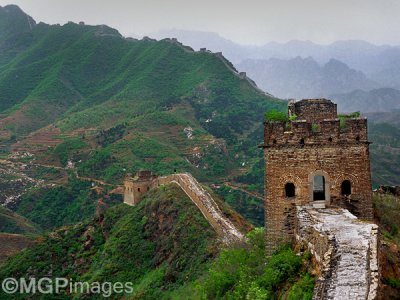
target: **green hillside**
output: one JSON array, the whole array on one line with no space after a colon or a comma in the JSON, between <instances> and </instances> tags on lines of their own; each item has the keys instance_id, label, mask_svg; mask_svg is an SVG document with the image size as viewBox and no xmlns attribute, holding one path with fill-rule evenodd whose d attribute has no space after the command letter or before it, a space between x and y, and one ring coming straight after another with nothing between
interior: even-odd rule
<instances>
[{"instance_id":1,"label":"green hillside","mask_svg":"<svg viewBox=\"0 0 400 300\"><path fill-rule=\"evenodd\" d=\"M174 185L150 192L137 207L129 207L123 204L110 208L102 215L93 220L73 226L62 228L45 237L43 242L32 248L24 251L9 260L0 269L0 278L4 278L12 274L17 277L28 275L39 277L51 274L55 277L67 277L76 280L92 281L134 282L134 294L141 299L167 298L168 294L195 280L205 271L208 264L217 255L219 242L214 231L197 208L180 188ZM2 299L6 296L0 294Z\"/></svg>"},{"instance_id":2,"label":"green hillside","mask_svg":"<svg viewBox=\"0 0 400 300\"><path fill-rule=\"evenodd\" d=\"M37 244L9 259L0 268L0 280L7 277L34 277L39 278L50 274L54 277L70 278L74 281L95 282L132 282L133 290L128 299L227 299L254 299L261 296L277 299L284 295L289 299L311 299L314 284L314 280L307 272L311 269L310 255L298 256L292 250L284 249L269 259L265 258L264 231L260 228L249 233L248 245L237 245L221 250L221 241L196 206L177 185L172 184L149 192L141 203L134 207L121 204L113 207L89 221L71 226L61 228L47 235ZM56 299L100 299L97 294L72 295L64 292ZM26 295L8 295L0 293L1 299L25 299ZM113 294L111 299L126 299L129 295ZM55 295L42 295L40 299L54 299ZM237 220L238 216L232 213L231 218Z\"/></svg>"},{"instance_id":3,"label":"green hillside","mask_svg":"<svg viewBox=\"0 0 400 300\"><path fill-rule=\"evenodd\" d=\"M168 40L161 41L124 39L117 31L105 26L88 26L69 23L63 26L52 26L40 23L31 29L29 33L16 34L26 47L16 53L14 57L0 67L0 111L3 130L0 135L3 149L28 149L35 153L35 149L62 143L55 151L49 150L44 156L58 158L61 165L74 158L70 152L78 147L85 160L79 167L83 174L111 180L121 180L123 167L131 172L141 168L150 168L159 173L168 173L175 168L191 171L204 179L225 176L240 165L240 161L232 158L239 155L243 162L249 159L249 153L255 151L256 141L249 142L251 134L262 127L262 112L270 108L284 108L284 103L266 96L255 90L247 80L241 79L226 60L212 53L195 52L179 43ZM185 133L184 129L190 127L192 135L189 139ZM49 140L43 140L43 135L53 133ZM26 139L26 134L32 134L34 138Z\"/></svg>"},{"instance_id":4,"label":"green hillside","mask_svg":"<svg viewBox=\"0 0 400 300\"><path fill-rule=\"evenodd\" d=\"M400 185L400 126L387 123L371 123L369 127L369 132L370 140L374 142L371 146L371 161L373 176L373 183L375 187L383 184L390 185Z\"/></svg>"},{"instance_id":5,"label":"green hillside","mask_svg":"<svg viewBox=\"0 0 400 300\"><path fill-rule=\"evenodd\" d=\"M41 232L40 228L27 219L1 206L0 207L0 264L4 262L7 258L12 256L16 254L23 249L32 246L35 242L35 238L37 238Z\"/></svg>"},{"instance_id":6,"label":"green hillside","mask_svg":"<svg viewBox=\"0 0 400 300\"><path fill-rule=\"evenodd\" d=\"M232 64L219 55L208 52L196 52L174 40L126 39L115 30L106 26L91 26L69 23L62 26L37 23L15 6L0 8L0 113L0 158L29 164L31 178L44 180L56 184L55 188L37 186L29 191L23 190L10 207L47 229L86 219L95 213L97 201L103 198L89 192L90 181L77 182L76 176L102 180L116 187L127 173L133 173L141 169L149 169L158 174L169 174L175 172L190 172L203 183L222 185L227 182L240 183L244 189L263 194L263 170L262 151L256 147L262 142L264 112L271 109L286 110L286 102L268 96L255 89L248 80L239 76ZM232 206L254 224L263 225L263 201L238 191L232 191L225 186L218 191ZM389 160L382 150L386 142L371 130L372 148L372 162L374 183L395 183L396 170L384 167Z\"/></svg>"},{"instance_id":7,"label":"green hillside","mask_svg":"<svg viewBox=\"0 0 400 300\"><path fill-rule=\"evenodd\" d=\"M34 177L54 178L65 186L66 191L76 191L71 180L59 178L61 173L47 166L64 167L72 163L69 176L76 175L104 180L112 184L120 184L126 173L133 173L140 169L149 169L158 174L187 171L203 182L215 183L229 181L250 171L252 166L261 158L261 151L255 147L262 141L263 112L271 108L284 109L285 103L255 90L249 81L240 77L231 64L219 55L207 52L197 52L172 40L157 41L146 39L141 40L125 39L117 31L106 26L88 26L71 23L61 26L41 23L37 24L16 7L1 8L0 18L6 19L0 29L7 32L3 40L4 51L0 55L0 101L0 155L8 160L10 153L19 153L13 158L41 169L37 172L32 171ZM79 193L59 192L59 202L50 205L43 214L43 200L56 193L45 188L39 188L22 195L21 200L11 207L42 224L47 215L64 214L59 209L62 202L71 203L64 198L83 200L82 217L87 217L88 208L92 210L96 206L81 197ZM254 216L255 223L260 224L260 215ZM15 28L8 33L9 26ZM44 176L47 167L49 175Z\"/></svg>"},{"instance_id":8,"label":"green hillside","mask_svg":"<svg viewBox=\"0 0 400 300\"><path fill-rule=\"evenodd\" d=\"M25 218L1 206L0 207L0 233L22 234L27 235L36 235L40 233L38 226L37 226Z\"/></svg>"}]
</instances>

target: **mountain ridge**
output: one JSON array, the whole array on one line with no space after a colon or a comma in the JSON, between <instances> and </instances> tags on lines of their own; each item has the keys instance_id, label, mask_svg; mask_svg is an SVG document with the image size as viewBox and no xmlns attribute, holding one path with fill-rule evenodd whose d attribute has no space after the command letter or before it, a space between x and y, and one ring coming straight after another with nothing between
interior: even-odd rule
<instances>
[{"instance_id":1,"label":"mountain ridge","mask_svg":"<svg viewBox=\"0 0 400 300\"><path fill-rule=\"evenodd\" d=\"M320 65L313 57L302 58L299 56L289 60L284 60L276 58L271 58L268 60L246 60L239 64L238 68L247 72L251 78L255 78L259 86L264 89L281 98L305 98L328 97L329 95L338 91L346 92L350 92L356 89L370 90L378 85L368 78L361 72L350 68L344 63L336 59L330 59L326 64Z\"/></svg>"},{"instance_id":2,"label":"mountain ridge","mask_svg":"<svg viewBox=\"0 0 400 300\"><path fill-rule=\"evenodd\" d=\"M222 182L248 172L253 164L262 158L261 151L255 147L262 136L264 112L269 109L283 109L286 103L257 90L249 79L237 73L233 65L218 53L195 51L171 39L157 41L146 38L138 40L124 38L116 31L108 27L69 23L62 26L39 23L22 42L26 47L17 51L0 69L0 142L1 154L5 161L12 160L17 168L23 163L29 166L30 177L47 179L55 186L45 185L11 193L7 205L47 229L85 219L95 212L98 198L112 197L107 189L98 195L87 187L89 182L81 183L79 178L93 178L116 185L120 184L126 173L134 173L141 169L149 169L160 176L175 172L190 172L202 182ZM248 215L261 223L258 210L247 210ZM10 175L19 178L18 171ZM51 205L45 204L51 199Z\"/></svg>"}]
</instances>

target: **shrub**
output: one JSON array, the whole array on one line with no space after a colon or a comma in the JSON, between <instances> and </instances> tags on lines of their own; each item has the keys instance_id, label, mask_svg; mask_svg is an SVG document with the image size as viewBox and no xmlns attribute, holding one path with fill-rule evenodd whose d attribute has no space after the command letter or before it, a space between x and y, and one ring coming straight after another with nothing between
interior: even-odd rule
<instances>
[{"instance_id":1,"label":"shrub","mask_svg":"<svg viewBox=\"0 0 400 300\"><path fill-rule=\"evenodd\" d=\"M271 110L265 113L265 117L266 121L273 121L286 122L288 119L287 115L284 112L276 110Z\"/></svg>"},{"instance_id":2,"label":"shrub","mask_svg":"<svg viewBox=\"0 0 400 300\"><path fill-rule=\"evenodd\" d=\"M346 124L346 120L349 119L358 118L362 115L361 114L358 110L358 112L354 112L349 114L342 114L338 115L338 116L340 123L340 128L345 128Z\"/></svg>"},{"instance_id":3,"label":"shrub","mask_svg":"<svg viewBox=\"0 0 400 300\"><path fill-rule=\"evenodd\" d=\"M375 214L379 222L382 226L384 236L389 239L393 239L398 242L400 241L399 229L400 227L400 221L397 215L400 208L400 199L394 195L386 194L382 194L374 193L373 198L373 202L375 210Z\"/></svg>"},{"instance_id":4,"label":"shrub","mask_svg":"<svg viewBox=\"0 0 400 300\"><path fill-rule=\"evenodd\" d=\"M294 283L295 283L290 291L292 298L298 296L302 299L311 299L314 283L313 278L309 275L302 275L303 257L296 255L293 250L287 247L283 248L275 253L272 257L268 258L265 255L264 232L263 228L257 228L248 234L248 244L244 246L238 246L234 248L222 250L219 256L213 264L203 280L197 286L197 293L202 295L201 299L277 299Z\"/></svg>"},{"instance_id":5,"label":"shrub","mask_svg":"<svg viewBox=\"0 0 400 300\"><path fill-rule=\"evenodd\" d=\"M304 299L302 300L312 299L314 287L315 279L308 273L302 277L299 281L295 283L289 291L287 297L288 300L295 300Z\"/></svg>"},{"instance_id":6,"label":"shrub","mask_svg":"<svg viewBox=\"0 0 400 300\"><path fill-rule=\"evenodd\" d=\"M319 129L319 125L314 123L312 125L312 130L313 132L317 132Z\"/></svg>"}]
</instances>

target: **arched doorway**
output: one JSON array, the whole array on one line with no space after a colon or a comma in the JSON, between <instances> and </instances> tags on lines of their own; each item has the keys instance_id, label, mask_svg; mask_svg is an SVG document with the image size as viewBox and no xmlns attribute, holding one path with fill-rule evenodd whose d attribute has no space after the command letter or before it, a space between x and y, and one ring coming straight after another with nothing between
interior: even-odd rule
<instances>
[{"instance_id":1,"label":"arched doorway","mask_svg":"<svg viewBox=\"0 0 400 300\"><path fill-rule=\"evenodd\" d=\"M341 194L342 196L346 196L351 195L352 191L351 193L351 182L348 180L344 180L341 185Z\"/></svg>"},{"instance_id":2,"label":"arched doorway","mask_svg":"<svg viewBox=\"0 0 400 300\"><path fill-rule=\"evenodd\" d=\"M295 197L295 185L293 183L289 182L285 184L285 194L286 198L290 198Z\"/></svg>"},{"instance_id":3,"label":"arched doorway","mask_svg":"<svg viewBox=\"0 0 400 300\"><path fill-rule=\"evenodd\" d=\"M326 190L325 177L322 175L314 175L312 184L313 197L313 201L318 201L325 200L327 199L326 194Z\"/></svg>"}]
</instances>

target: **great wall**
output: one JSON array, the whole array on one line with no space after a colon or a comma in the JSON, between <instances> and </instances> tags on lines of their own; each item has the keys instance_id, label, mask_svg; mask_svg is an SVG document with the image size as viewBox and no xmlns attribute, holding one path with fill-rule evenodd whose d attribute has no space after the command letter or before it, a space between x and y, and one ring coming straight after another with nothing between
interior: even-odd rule
<instances>
[{"instance_id":1,"label":"great wall","mask_svg":"<svg viewBox=\"0 0 400 300\"><path fill-rule=\"evenodd\" d=\"M313 299L376 299L378 290L379 277L378 262L378 225L361 221L344 208L331 208L317 209L310 206L297 207L297 225L295 231L297 243L302 244L313 254L321 269L321 274L316 283Z\"/></svg>"},{"instance_id":2,"label":"great wall","mask_svg":"<svg viewBox=\"0 0 400 300\"><path fill-rule=\"evenodd\" d=\"M190 173L175 174L164 176L154 176L150 173L145 171L143 172L139 172L136 178L127 177L124 182L124 202L130 205L134 205L141 201L143 194L152 188L174 183L180 186L181 188L199 209L205 218L214 229L225 244L230 244L242 241L244 241L245 237L223 213L216 202L212 197L199 183Z\"/></svg>"},{"instance_id":3,"label":"great wall","mask_svg":"<svg viewBox=\"0 0 400 300\"><path fill-rule=\"evenodd\" d=\"M266 122L264 151L266 151L266 239L268 256L279 242L275 237L291 242L301 249L310 251L314 257L319 269L313 299L377 299L380 278L378 260L379 241L378 236L378 226L370 222L372 209L370 194L370 178L366 119L357 117L346 120L346 127L342 127L336 115L336 109L330 101L322 99L302 101L296 109L293 103L288 107L297 118L289 123L277 122ZM135 206L150 189L169 184L177 184L198 208L223 242L227 245L244 241L245 237L224 214L210 194L191 174L185 173L162 176L154 176L148 171L142 171L135 177L126 177L124 184L124 202ZM226 183L230 188L240 190L254 197L261 197L257 194L249 192L234 184ZM92 178L76 176L77 178L108 186L106 182ZM323 177L323 186L315 190L315 176ZM7 165L13 162L2 160L0 164ZM318 128L314 129L312 124L318 124ZM55 166L39 165L46 168Z\"/></svg>"},{"instance_id":4,"label":"great wall","mask_svg":"<svg viewBox=\"0 0 400 300\"><path fill-rule=\"evenodd\" d=\"M297 247L308 249L315 258L316 262L320 269L320 275L316 282L313 299L376 299L379 281L378 258L378 226L358 219L347 210L342 208L325 208L321 209L315 208L311 205L297 206L295 231L294 231ZM222 212L213 198L198 182L191 174L185 173L157 177L146 171L141 171L134 177L127 177L124 182L125 190L125 203L132 205L139 203L144 195L148 190L172 183L178 184L198 208L226 245L238 242L244 241L245 237Z\"/></svg>"},{"instance_id":5,"label":"great wall","mask_svg":"<svg viewBox=\"0 0 400 300\"><path fill-rule=\"evenodd\" d=\"M325 99L309 99L289 103L289 121L273 120L265 122L264 142L265 164L265 212L266 234L266 254L270 256L280 243L291 243L304 250L309 250L314 257L319 270L314 291L313 299L377 299L380 278L378 260L379 239L377 225L371 222L373 215L368 133L366 120L357 116L346 117L345 124L338 118L336 105ZM226 244L246 239L235 226L223 214L210 194L188 173L157 177L149 171L141 171L134 177L128 176L124 182L124 202L130 205L136 205L147 191L158 186L173 183L178 184L200 210L204 216Z\"/></svg>"}]
</instances>

